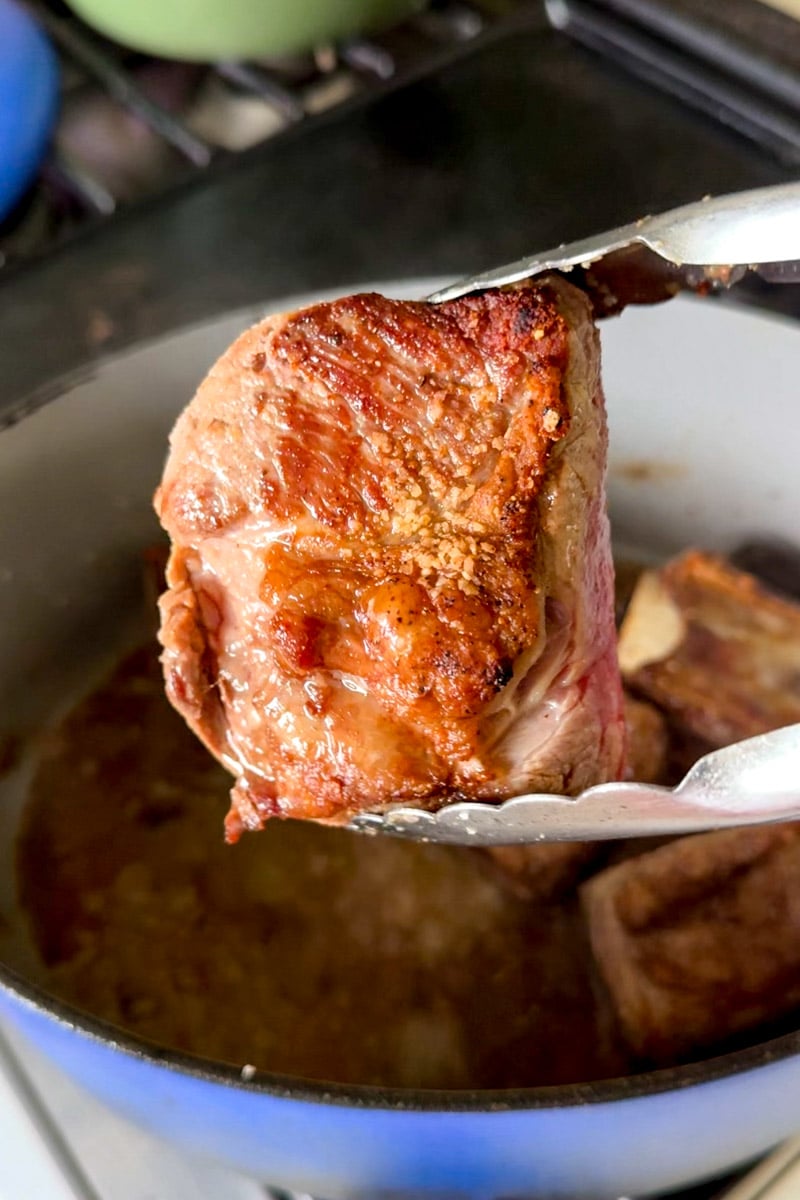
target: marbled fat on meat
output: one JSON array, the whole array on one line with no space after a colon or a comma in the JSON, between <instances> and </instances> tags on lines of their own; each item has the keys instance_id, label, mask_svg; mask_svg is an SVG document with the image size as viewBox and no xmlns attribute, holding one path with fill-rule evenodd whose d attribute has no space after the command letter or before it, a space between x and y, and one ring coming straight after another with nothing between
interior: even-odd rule
<instances>
[{"instance_id":1,"label":"marbled fat on meat","mask_svg":"<svg viewBox=\"0 0 800 1200\"><path fill-rule=\"evenodd\" d=\"M218 361L175 426L156 508L172 542L167 591L159 603L167 694L195 731L236 777L227 829L230 839L276 815L342 822L359 810L380 810L399 802L431 808L463 798L495 802L524 790L573 792L621 774L624 767L624 723L615 645L611 563L604 490L606 434L597 338L583 294L556 278L510 291L484 293L439 306L360 295L267 319L242 335Z\"/></svg>"}]
</instances>

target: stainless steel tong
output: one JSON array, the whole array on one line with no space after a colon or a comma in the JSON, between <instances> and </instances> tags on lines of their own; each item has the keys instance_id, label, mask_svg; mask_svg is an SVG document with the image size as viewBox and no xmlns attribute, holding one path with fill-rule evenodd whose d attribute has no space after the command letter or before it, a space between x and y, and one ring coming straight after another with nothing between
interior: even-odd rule
<instances>
[{"instance_id":1,"label":"stainless steel tong","mask_svg":"<svg viewBox=\"0 0 800 1200\"><path fill-rule=\"evenodd\" d=\"M544 794L517 796L499 805L460 801L432 813L401 806L382 814L361 814L351 820L351 827L367 833L388 833L410 839L477 846L524 844L548 841L601 840L657 835L675 835L725 827L800 819L800 725L793 725L720 749L700 759L675 789L633 782L613 782L593 787L574 797Z\"/></svg>"},{"instance_id":2,"label":"stainless steel tong","mask_svg":"<svg viewBox=\"0 0 800 1200\"><path fill-rule=\"evenodd\" d=\"M456 801L434 813L400 806L382 814L361 814L352 820L351 827L367 833L388 833L413 839L478 846L525 844L547 841L592 840L687 833L723 827L800 819L800 725L793 725L714 752L699 760L675 790L634 782L616 782L594 787L576 797L541 794L518 796L498 805ZM473 276L446 287L427 299L436 303L486 289L510 285L549 272L566 273L591 296L598 316L615 312L630 303L656 302L685 289L701 291L733 285L753 270L772 282L800 282L800 182L711 198Z\"/></svg>"},{"instance_id":3,"label":"stainless steel tong","mask_svg":"<svg viewBox=\"0 0 800 1200\"><path fill-rule=\"evenodd\" d=\"M682 289L703 290L734 285L751 269L772 282L800 282L800 181L703 200L573 243L563 245L459 281L429 296L429 301L438 303L483 290L510 285L548 272L573 273L576 282L591 294L601 312L616 311L627 304L665 299Z\"/></svg>"}]
</instances>

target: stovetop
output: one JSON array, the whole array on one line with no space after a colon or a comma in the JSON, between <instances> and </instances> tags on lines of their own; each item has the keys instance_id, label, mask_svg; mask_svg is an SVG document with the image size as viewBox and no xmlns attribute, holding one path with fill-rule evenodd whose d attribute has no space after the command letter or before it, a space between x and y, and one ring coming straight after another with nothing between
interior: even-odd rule
<instances>
[{"instance_id":1,"label":"stovetop","mask_svg":"<svg viewBox=\"0 0 800 1200\"><path fill-rule=\"evenodd\" d=\"M140 1131L87 1095L31 1048L0 1028L0 1200L268 1200L271 1194L265 1186L214 1163L194 1158Z\"/></svg>"},{"instance_id":2,"label":"stovetop","mask_svg":"<svg viewBox=\"0 0 800 1200\"><path fill-rule=\"evenodd\" d=\"M468 43L447 47L416 82L391 81L326 113L289 127L253 151L213 164L203 175L88 228L46 256L0 275L0 352L6 386L0 412L27 397L48 393L59 376L85 371L98 356L219 312L316 289L407 277L453 276L604 229L700 196L778 182L795 177L797 167L633 75L554 28L543 3L531 2Z\"/></svg>"}]
</instances>

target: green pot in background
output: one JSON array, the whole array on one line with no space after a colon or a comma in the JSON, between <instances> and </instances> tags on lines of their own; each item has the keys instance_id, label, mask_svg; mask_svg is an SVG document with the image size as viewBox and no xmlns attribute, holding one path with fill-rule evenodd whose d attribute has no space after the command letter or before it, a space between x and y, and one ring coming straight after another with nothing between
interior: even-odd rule
<instances>
[{"instance_id":1,"label":"green pot in background","mask_svg":"<svg viewBox=\"0 0 800 1200\"><path fill-rule=\"evenodd\" d=\"M386 26L424 7L427 0L68 0L78 14L104 34L132 48L165 57L199 61L237 59L287 55L307 50L314 46Z\"/></svg>"}]
</instances>

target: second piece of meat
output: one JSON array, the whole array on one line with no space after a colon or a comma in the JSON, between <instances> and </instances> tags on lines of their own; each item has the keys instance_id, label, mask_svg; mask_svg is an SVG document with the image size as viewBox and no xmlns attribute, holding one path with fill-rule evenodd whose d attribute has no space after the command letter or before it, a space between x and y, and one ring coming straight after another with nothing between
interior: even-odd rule
<instances>
[{"instance_id":1,"label":"second piece of meat","mask_svg":"<svg viewBox=\"0 0 800 1200\"><path fill-rule=\"evenodd\" d=\"M620 632L619 659L627 684L663 710L679 738L685 742L682 768L708 750L800 721L800 604L771 591L750 574L737 569L720 557L692 549L639 579Z\"/></svg>"},{"instance_id":2,"label":"second piece of meat","mask_svg":"<svg viewBox=\"0 0 800 1200\"><path fill-rule=\"evenodd\" d=\"M800 826L793 824L723 831L681 839L601 872L582 887L582 896L589 925L592 949L629 1046L644 1062L669 1064L800 1007L800 908Z\"/></svg>"}]
</instances>

